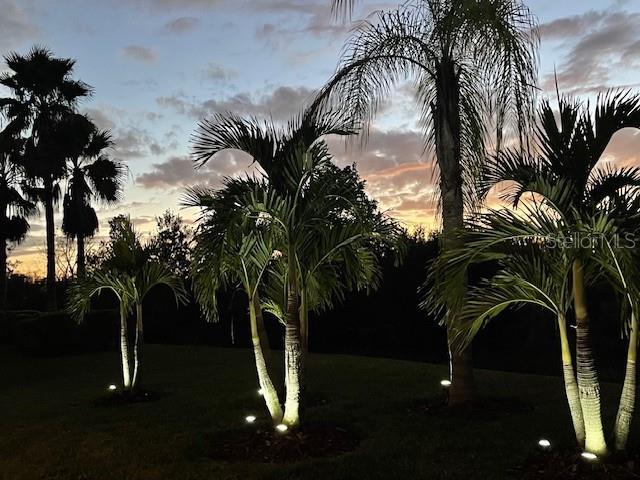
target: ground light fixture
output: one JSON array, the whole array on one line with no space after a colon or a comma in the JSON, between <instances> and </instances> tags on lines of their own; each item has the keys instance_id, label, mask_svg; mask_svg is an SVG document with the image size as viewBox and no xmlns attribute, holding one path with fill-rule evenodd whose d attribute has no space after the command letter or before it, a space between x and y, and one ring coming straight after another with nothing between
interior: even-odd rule
<instances>
[{"instance_id":1,"label":"ground light fixture","mask_svg":"<svg viewBox=\"0 0 640 480\"><path fill-rule=\"evenodd\" d=\"M538 441L538 445L542 448L544 449L548 449L551 447L551 443L549 440L545 439L541 439Z\"/></svg>"},{"instance_id":2,"label":"ground light fixture","mask_svg":"<svg viewBox=\"0 0 640 480\"><path fill-rule=\"evenodd\" d=\"M590 452L582 452L581 454L582 458L583 458L590 461L594 461L598 459L597 455L594 454Z\"/></svg>"},{"instance_id":3,"label":"ground light fixture","mask_svg":"<svg viewBox=\"0 0 640 480\"><path fill-rule=\"evenodd\" d=\"M288 430L288 426L284 424L280 424L276 426L276 428L278 431L283 433L287 431Z\"/></svg>"},{"instance_id":4,"label":"ground light fixture","mask_svg":"<svg viewBox=\"0 0 640 480\"><path fill-rule=\"evenodd\" d=\"M256 416L252 415L250 415L245 418L245 419L247 423L254 423L256 419Z\"/></svg>"},{"instance_id":5,"label":"ground light fixture","mask_svg":"<svg viewBox=\"0 0 640 480\"><path fill-rule=\"evenodd\" d=\"M452 382L449 380L444 379L446 380L441 380L440 385L443 387L447 388L451 386Z\"/></svg>"},{"instance_id":6,"label":"ground light fixture","mask_svg":"<svg viewBox=\"0 0 640 480\"><path fill-rule=\"evenodd\" d=\"M264 394L263 388L262 390L261 388L257 390L258 395L263 396Z\"/></svg>"},{"instance_id":7,"label":"ground light fixture","mask_svg":"<svg viewBox=\"0 0 640 480\"><path fill-rule=\"evenodd\" d=\"M115 384L111 384L108 386L108 390L110 391L114 391L118 388L117 387Z\"/></svg>"}]
</instances>

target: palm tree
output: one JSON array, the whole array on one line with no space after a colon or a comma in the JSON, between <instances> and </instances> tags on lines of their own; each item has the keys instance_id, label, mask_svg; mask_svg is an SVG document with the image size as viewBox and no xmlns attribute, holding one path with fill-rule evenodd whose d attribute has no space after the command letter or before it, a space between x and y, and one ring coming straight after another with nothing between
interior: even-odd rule
<instances>
[{"instance_id":1,"label":"palm tree","mask_svg":"<svg viewBox=\"0 0 640 480\"><path fill-rule=\"evenodd\" d=\"M0 133L0 228L2 245L0 245L0 310L4 310L6 306L7 292L7 252L8 242L18 243L23 240L29 229L28 216L34 212L35 205L22 196L20 187L24 180L23 158L22 157L24 142L19 136L21 128L15 121L9 123Z\"/></svg>"},{"instance_id":2,"label":"palm tree","mask_svg":"<svg viewBox=\"0 0 640 480\"><path fill-rule=\"evenodd\" d=\"M138 238L130 221L125 223L123 228L129 230L121 242L133 239L130 245L121 244L115 251L124 251L133 252L129 257L125 256L124 264L129 264L127 269L109 269L109 262L103 270L98 271L83 279L82 278L70 289L68 311L80 322L90 309L92 297L106 290L113 292L119 300L120 320L120 341L124 392L136 391L140 387L142 364L143 330L143 302L149 292L157 286L162 285L169 287L178 304L186 301L186 292L180 280L164 265L154 262L147 261L135 267L125 258L136 257L136 252L140 247ZM133 349L133 370L130 364L130 351L128 335L128 315L135 310L136 322L136 333Z\"/></svg>"},{"instance_id":3,"label":"palm tree","mask_svg":"<svg viewBox=\"0 0 640 480\"><path fill-rule=\"evenodd\" d=\"M544 210L525 207L524 216L509 210L492 211L475 220L465 238L465 250L460 252L450 252L439 267L451 268L459 275L466 270L466 262L498 262L499 269L494 275L469 288L456 330L457 336L454 341L458 346L468 344L482 327L506 309L532 305L550 312L556 319L558 329L565 390L577 442L583 448L585 443L585 427L580 399L567 332L567 315L572 305L571 284L571 255L563 248L550 248L550 240L560 243L566 239L565 233ZM430 296L446 295L447 285L443 285L428 292ZM438 301L428 296L427 305L438 305Z\"/></svg>"},{"instance_id":4,"label":"palm tree","mask_svg":"<svg viewBox=\"0 0 640 480\"><path fill-rule=\"evenodd\" d=\"M12 91L13 98L3 99L5 104L9 104L12 117L20 120L30 131L25 150L25 170L28 178L36 189L32 190L44 204L45 214L47 246L47 307L51 310L56 308L55 276L55 238L54 205L58 198L59 189L58 182L65 175L65 156L52 134L54 126L62 117L69 114L80 99L89 95L91 91L89 86L71 78L75 61L71 59L57 58L47 49L40 47L33 47L26 56L14 52L4 57L10 72L0 76L0 83Z\"/></svg>"},{"instance_id":5,"label":"palm tree","mask_svg":"<svg viewBox=\"0 0 640 480\"><path fill-rule=\"evenodd\" d=\"M376 205L365 196L364 187L354 170L342 170L333 165L326 146L320 139L327 134L351 134L351 130L344 126L345 116L328 114L320 116L311 108L298 118L291 121L286 129L280 130L272 124L238 118L232 115L218 115L201 123L195 138L194 153L199 164L205 163L221 150L238 149L248 152L264 171L264 179L244 181L244 191L240 191L231 202L238 209L235 219L251 219L255 224L250 229L263 228L269 232L268 237L273 243L266 249L264 240L260 242L262 257L253 267L258 271L267 269L269 297L264 303L271 312L279 314L285 326L285 377L286 393L283 423L295 427L300 421L299 410L304 378L304 362L309 310L331 305L332 298L339 298L344 291L376 284L378 272L376 258L372 251L374 243L393 242L398 231L397 226L382 215L371 214ZM267 261L275 252L277 261Z\"/></svg>"},{"instance_id":6,"label":"palm tree","mask_svg":"<svg viewBox=\"0 0 640 480\"><path fill-rule=\"evenodd\" d=\"M320 94L315 103L340 105L354 113L357 119L366 123L372 119L380 103L397 83L407 79L415 80L426 145L433 149L439 170L440 203L442 215L442 250L446 251L461 247L459 232L464 228L465 204L470 211L478 207L474 178L485 157L488 118L494 116L497 134L496 149L501 147L503 126L512 124L522 143L533 101L537 69L537 52L538 38L535 18L521 0L414 0L403 3L398 9L380 12L361 24L346 45L345 53L337 72ZM450 405L464 403L471 399L473 391L471 352L469 348L461 352L450 351L451 382ZM355 0L333 0L334 13L349 14ZM449 304L446 321L454 324L458 312ZM463 277L458 291L463 291L467 279Z\"/></svg>"},{"instance_id":7,"label":"palm tree","mask_svg":"<svg viewBox=\"0 0 640 480\"><path fill-rule=\"evenodd\" d=\"M125 171L123 164L106 156L103 151L112 145L109 133L98 129L85 115L71 114L64 118L56 129L56 137L59 142L64 144L63 150L66 152L68 164L67 179L67 187L63 202L63 216L62 231L70 238L75 238L77 242L77 277L83 277L85 273L85 251L84 244L85 238L92 236L97 230L99 225L96 212L91 203L92 199L108 202L116 202L120 197Z\"/></svg>"},{"instance_id":8,"label":"palm tree","mask_svg":"<svg viewBox=\"0 0 640 480\"><path fill-rule=\"evenodd\" d=\"M128 325L128 316L131 311L133 303L132 293L135 289L132 278L129 274L124 275L120 272L107 270L94 272L88 277L81 279L70 288L67 308L70 313L80 323L90 310L91 298L105 291L111 291L119 301L121 366L122 370L124 391L129 392L132 388L132 382Z\"/></svg>"},{"instance_id":9,"label":"palm tree","mask_svg":"<svg viewBox=\"0 0 640 480\"><path fill-rule=\"evenodd\" d=\"M132 386L132 390L139 388L141 380L142 364L142 350L144 341L143 332L143 302L151 290L158 286L163 285L169 288L175 299L177 306L186 303L187 299L187 295L182 282L166 265L154 262L147 262L133 279L132 284L134 288L130 295L134 303L136 315L136 334L134 344L134 364Z\"/></svg>"},{"instance_id":10,"label":"palm tree","mask_svg":"<svg viewBox=\"0 0 640 480\"><path fill-rule=\"evenodd\" d=\"M259 183L256 179L227 179L224 188L215 191L205 188L194 188L189 191L185 200L186 205L201 209L194 241L192 274L196 299L209 319L217 320L217 291L222 287L233 287L240 284L248 299L251 334L259 386L274 425L278 425L282 421L283 412L273 378L273 365L263 317L263 307L260 300L260 287L268 265L275 258L273 242L269 233L262 225L246 215L238 200L251 192Z\"/></svg>"},{"instance_id":11,"label":"palm tree","mask_svg":"<svg viewBox=\"0 0 640 480\"><path fill-rule=\"evenodd\" d=\"M537 155L529 155L520 150L509 150L500 154L494 163L488 167L484 186L487 190L500 182L507 181L511 184L504 196L517 208L525 193L533 193L545 209L553 212L564 231L578 235L583 227L599 219L598 224L611 225L617 233L628 234L629 210L619 206L635 201L640 185L640 169L633 167L624 168L602 167L598 165L603 152L616 132L625 127L640 128L640 97L625 91L599 96L594 115L580 103L563 98L559 99L559 123L548 101L541 105L535 139ZM617 261L628 256L623 249L615 253L607 242L608 249L615 254L609 257L608 262L595 255L596 251L588 248L574 249L570 258L571 293L577 328L577 380L585 427L585 450L598 454L605 454L607 450L601 419L600 389L593 357L589 344L589 322L586 298L586 283L593 281L586 272L596 267L600 270L610 271L609 282L615 282L616 275L620 278L635 278L626 272L635 260ZM635 315L631 315L632 332L630 338L627 373L630 373L623 387L621 410L614 433L617 438L622 438L633 410L635 395L634 363L637 338ZM590 237L610 238L615 231L591 228L584 235ZM627 298L630 286L625 283L622 290ZM626 442L625 438L616 442L618 449ZM635 298L629 301L634 306ZM512 241L508 233L505 238Z\"/></svg>"}]
</instances>

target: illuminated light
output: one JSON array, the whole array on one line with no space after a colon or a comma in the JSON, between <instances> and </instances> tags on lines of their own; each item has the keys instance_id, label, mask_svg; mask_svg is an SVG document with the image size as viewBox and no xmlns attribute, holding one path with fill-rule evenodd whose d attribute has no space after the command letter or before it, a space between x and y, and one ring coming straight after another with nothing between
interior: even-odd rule
<instances>
[{"instance_id":1,"label":"illuminated light","mask_svg":"<svg viewBox=\"0 0 640 480\"><path fill-rule=\"evenodd\" d=\"M441 386L442 386L446 388L451 386L452 382L449 380L443 380L440 382Z\"/></svg>"},{"instance_id":2,"label":"illuminated light","mask_svg":"<svg viewBox=\"0 0 640 480\"><path fill-rule=\"evenodd\" d=\"M276 429L280 432L286 432L288 430L288 426L284 424L280 424L276 426Z\"/></svg>"},{"instance_id":3,"label":"illuminated light","mask_svg":"<svg viewBox=\"0 0 640 480\"><path fill-rule=\"evenodd\" d=\"M112 384L108 386L108 390L111 391L115 391L117 388L118 387L114 384Z\"/></svg>"},{"instance_id":4,"label":"illuminated light","mask_svg":"<svg viewBox=\"0 0 640 480\"><path fill-rule=\"evenodd\" d=\"M551 446L551 444L549 440L545 439L542 439L538 441L538 445L543 448L546 449L550 448Z\"/></svg>"},{"instance_id":5,"label":"illuminated light","mask_svg":"<svg viewBox=\"0 0 640 480\"><path fill-rule=\"evenodd\" d=\"M250 415L245 418L245 419L247 423L254 423L256 419L256 416L252 415Z\"/></svg>"},{"instance_id":6,"label":"illuminated light","mask_svg":"<svg viewBox=\"0 0 640 480\"><path fill-rule=\"evenodd\" d=\"M581 454L582 458L583 458L590 461L593 461L598 459L597 455L594 454L590 452L584 452Z\"/></svg>"},{"instance_id":7,"label":"illuminated light","mask_svg":"<svg viewBox=\"0 0 640 480\"><path fill-rule=\"evenodd\" d=\"M264 394L264 393L263 389L258 389L257 393L259 394L257 395L263 396Z\"/></svg>"}]
</instances>

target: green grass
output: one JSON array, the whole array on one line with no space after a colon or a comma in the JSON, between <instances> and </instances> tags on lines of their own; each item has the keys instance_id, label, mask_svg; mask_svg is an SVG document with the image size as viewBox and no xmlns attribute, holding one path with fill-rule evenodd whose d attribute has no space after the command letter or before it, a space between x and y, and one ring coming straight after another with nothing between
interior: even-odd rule
<instances>
[{"instance_id":1,"label":"green grass","mask_svg":"<svg viewBox=\"0 0 640 480\"><path fill-rule=\"evenodd\" d=\"M311 355L308 361L308 388L311 393L328 398L330 403L307 410L307 419L328 419L352 426L366 437L355 452L335 458L313 460L289 465L268 465L249 462L231 464L212 461L207 456L207 441L214 433L243 427L243 418L252 412L264 419L266 412L258 399L251 351L196 347L147 346L145 382L150 389L167 393L157 402L113 407L95 406L95 400L105 395L108 383L119 383L119 357L117 352L48 359L20 357L8 349L0 350L0 480L42 479L73 480L88 479L146 480L165 479L358 479L502 479L533 450L538 439L544 437L555 443L570 444L572 434L561 379L477 370L476 377L481 393L502 396L517 396L534 404L534 412L505 415L493 419L475 420L412 413L411 406L414 400L437 394L440 380L446 375L446 367L401 361L337 355ZM608 426L615 411L619 386L604 385Z\"/></svg>"}]
</instances>

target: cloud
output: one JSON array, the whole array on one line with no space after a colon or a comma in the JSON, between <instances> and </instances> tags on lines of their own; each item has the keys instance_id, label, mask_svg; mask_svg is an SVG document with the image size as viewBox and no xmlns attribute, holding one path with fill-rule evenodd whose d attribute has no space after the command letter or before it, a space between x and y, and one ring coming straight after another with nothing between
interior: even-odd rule
<instances>
[{"instance_id":1,"label":"cloud","mask_svg":"<svg viewBox=\"0 0 640 480\"><path fill-rule=\"evenodd\" d=\"M277 121L286 121L301 110L309 99L313 98L314 91L305 87L297 87L281 86L268 93L260 95L251 94L247 92L239 93L223 99L212 99L199 102L188 98L183 94L157 98L157 102L161 107L168 108L195 119L202 119L215 112L221 113L228 112L233 112L240 115L271 116Z\"/></svg>"},{"instance_id":2,"label":"cloud","mask_svg":"<svg viewBox=\"0 0 640 480\"><path fill-rule=\"evenodd\" d=\"M381 209L389 212L408 226L423 224L433 228L437 209L436 192L437 169L430 157L423 154L423 144L422 135L415 131L394 130L388 131L372 130L368 141L361 149L358 143L345 147L343 140L335 138L328 139L337 164L343 166L356 163L358 170L367 183L367 192L378 201ZM190 156L174 156L161 163L154 164L151 171L139 175L136 179L137 184L148 189L180 189L191 185L204 184L213 187L219 187L224 177L242 175L259 171L248 155L238 151L226 151L220 153L197 171Z\"/></svg>"},{"instance_id":3,"label":"cloud","mask_svg":"<svg viewBox=\"0 0 640 480\"><path fill-rule=\"evenodd\" d=\"M225 82L237 76L237 72L227 69L220 65L215 63L210 62L204 70L203 68L202 74L205 79L212 80L218 82Z\"/></svg>"},{"instance_id":4,"label":"cloud","mask_svg":"<svg viewBox=\"0 0 640 480\"><path fill-rule=\"evenodd\" d=\"M189 8L196 8L200 9L207 8L211 8L222 5L228 0L113 0L114 3L124 5L128 7L133 6L143 7L151 9L152 11L163 10L183 10Z\"/></svg>"},{"instance_id":5,"label":"cloud","mask_svg":"<svg viewBox=\"0 0 640 480\"><path fill-rule=\"evenodd\" d=\"M181 34L189 32L197 29L200 25L200 19L193 17L180 17L168 22L164 25L163 30L166 33L177 34Z\"/></svg>"},{"instance_id":6,"label":"cloud","mask_svg":"<svg viewBox=\"0 0 640 480\"><path fill-rule=\"evenodd\" d=\"M565 40L569 38L579 37L588 29L599 22L606 17L607 13L602 11L594 11L593 10L584 14L561 18L540 25L540 32L541 36L544 41L551 40Z\"/></svg>"},{"instance_id":7,"label":"cloud","mask_svg":"<svg viewBox=\"0 0 640 480\"><path fill-rule=\"evenodd\" d=\"M114 129L116 125L103 109L93 108L85 108L82 112L90 117L97 127L103 130L110 130Z\"/></svg>"},{"instance_id":8,"label":"cloud","mask_svg":"<svg viewBox=\"0 0 640 480\"><path fill-rule=\"evenodd\" d=\"M235 176L258 171L257 166L252 164L250 156L242 152L236 151L226 151L220 153L199 169L195 168L193 160L188 156L173 156L164 162L154 164L152 171L141 174L136 179L137 184L149 189L156 188L160 189L173 188L179 188L198 184L219 187L225 177Z\"/></svg>"},{"instance_id":9,"label":"cloud","mask_svg":"<svg viewBox=\"0 0 640 480\"><path fill-rule=\"evenodd\" d=\"M592 11L585 14L556 20L542 26L543 39L563 40L569 49L557 72L558 83L561 89L573 93L588 93L602 90L611 86L611 74L632 66L640 59L640 14L625 11L597 12ZM546 90L554 90L555 80L553 73L544 79L543 86Z\"/></svg>"},{"instance_id":10,"label":"cloud","mask_svg":"<svg viewBox=\"0 0 640 480\"><path fill-rule=\"evenodd\" d=\"M13 0L0 0L0 52L4 53L11 49L18 48L22 46L25 42L32 42L39 34L39 29L36 24L32 22L32 15L27 11L26 2Z\"/></svg>"},{"instance_id":11,"label":"cloud","mask_svg":"<svg viewBox=\"0 0 640 480\"><path fill-rule=\"evenodd\" d=\"M148 48L142 46L136 45L129 45L122 48L122 53L126 56L134 60L139 61L145 63L153 63L156 59L156 55L154 51Z\"/></svg>"}]
</instances>

